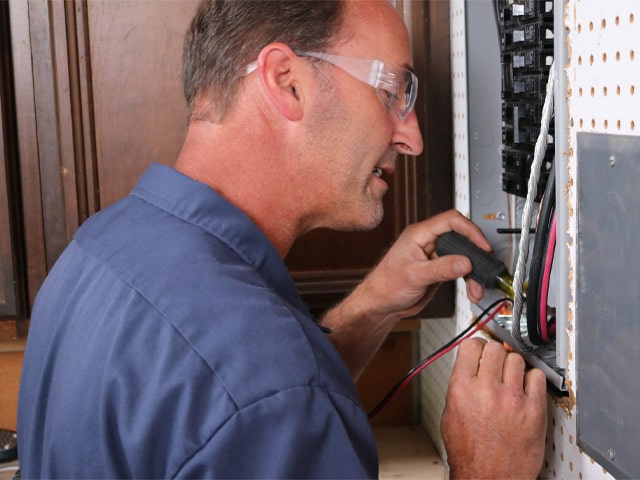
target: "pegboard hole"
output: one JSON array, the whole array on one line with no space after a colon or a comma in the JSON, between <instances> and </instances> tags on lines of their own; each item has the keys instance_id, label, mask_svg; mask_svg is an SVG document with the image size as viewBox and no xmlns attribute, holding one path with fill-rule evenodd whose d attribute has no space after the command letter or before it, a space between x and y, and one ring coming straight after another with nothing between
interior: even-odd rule
<instances>
[{"instance_id":1,"label":"pegboard hole","mask_svg":"<svg viewBox=\"0 0 640 480\"><path fill-rule=\"evenodd\" d=\"M602 55L602 59L603 63L606 63L607 61L607 55L605 51Z\"/></svg>"},{"instance_id":2,"label":"pegboard hole","mask_svg":"<svg viewBox=\"0 0 640 480\"><path fill-rule=\"evenodd\" d=\"M635 56L635 53L633 49L631 49L629 54L630 56L630 60L633 61Z\"/></svg>"},{"instance_id":3,"label":"pegboard hole","mask_svg":"<svg viewBox=\"0 0 640 480\"><path fill-rule=\"evenodd\" d=\"M594 25L592 21L590 21L589 24L589 30L592 31L593 31Z\"/></svg>"},{"instance_id":4,"label":"pegboard hole","mask_svg":"<svg viewBox=\"0 0 640 480\"><path fill-rule=\"evenodd\" d=\"M594 128L596 127L596 120L592 118L591 123L591 127Z\"/></svg>"},{"instance_id":5,"label":"pegboard hole","mask_svg":"<svg viewBox=\"0 0 640 480\"><path fill-rule=\"evenodd\" d=\"M635 93L635 87L636 86L632 85L631 84L630 91L631 96L633 96Z\"/></svg>"},{"instance_id":6,"label":"pegboard hole","mask_svg":"<svg viewBox=\"0 0 640 480\"><path fill-rule=\"evenodd\" d=\"M580 98L581 97L583 96L583 88L581 87L579 87L578 93Z\"/></svg>"},{"instance_id":7,"label":"pegboard hole","mask_svg":"<svg viewBox=\"0 0 640 480\"><path fill-rule=\"evenodd\" d=\"M593 97L595 96L595 89L596 88L592 87L590 89L590 96Z\"/></svg>"},{"instance_id":8,"label":"pegboard hole","mask_svg":"<svg viewBox=\"0 0 640 480\"><path fill-rule=\"evenodd\" d=\"M615 19L615 25L618 26L619 26L620 21L620 17L618 16L616 16Z\"/></svg>"},{"instance_id":9,"label":"pegboard hole","mask_svg":"<svg viewBox=\"0 0 640 480\"><path fill-rule=\"evenodd\" d=\"M635 14L631 13L630 12L629 19L630 24L633 24L634 22L634 15Z\"/></svg>"},{"instance_id":10,"label":"pegboard hole","mask_svg":"<svg viewBox=\"0 0 640 480\"><path fill-rule=\"evenodd\" d=\"M606 21L607 20L603 18L601 23L602 29L605 29L607 24Z\"/></svg>"},{"instance_id":11,"label":"pegboard hole","mask_svg":"<svg viewBox=\"0 0 640 480\"><path fill-rule=\"evenodd\" d=\"M617 85L616 90L616 94L619 96L621 93L621 89L620 85Z\"/></svg>"},{"instance_id":12,"label":"pegboard hole","mask_svg":"<svg viewBox=\"0 0 640 480\"><path fill-rule=\"evenodd\" d=\"M578 33L581 33L582 29L582 27L580 23L577 25L577 29Z\"/></svg>"},{"instance_id":13,"label":"pegboard hole","mask_svg":"<svg viewBox=\"0 0 640 480\"><path fill-rule=\"evenodd\" d=\"M616 60L616 61L620 61L620 53L621 52L617 51L615 56Z\"/></svg>"},{"instance_id":14,"label":"pegboard hole","mask_svg":"<svg viewBox=\"0 0 640 480\"><path fill-rule=\"evenodd\" d=\"M589 59L590 63L590 65L593 65L594 61L594 56L592 55L594 54L590 55Z\"/></svg>"},{"instance_id":15,"label":"pegboard hole","mask_svg":"<svg viewBox=\"0 0 640 480\"><path fill-rule=\"evenodd\" d=\"M621 121L619 120L617 120L616 125L617 125L617 129L620 130L621 128Z\"/></svg>"},{"instance_id":16,"label":"pegboard hole","mask_svg":"<svg viewBox=\"0 0 640 480\"><path fill-rule=\"evenodd\" d=\"M632 120L630 123L630 126L632 131L635 130L635 121Z\"/></svg>"},{"instance_id":17,"label":"pegboard hole","mask_svg":"<svg viewBox=\"0 0 640 480\"><path fill-rule=\"evenodd\" d=\"M606 97L608 93L608 90L606 86L604 86L603 89L603 96L605 96Z\"/></svg>"},{"instance_id":18,"label":"pegboard hole","mask_svg":"<svg viewBox=\"0 0 640 480\"><path fill-rule=\"evenodd\" d=\"M582 56L580 56L582 55L578 56L578 65L582 65Z\"/></svg>"},{"instance_id":19,"label":"pegboard hole","mask_svg":"<svg viewBox=\"0 0 640 480\"><path fill-rule=\"evenodd\" d=\"M604 128L607 129L608 129L608 121L606 118L604 121Z\"/></svg>"},{"instance_id":20,"label":"pegboard hole","mask_svg":"<svg viewBox=\"0 0 640 480\"><path fill-rule=\"evenodd\" d=\"M580 118L579 121L579 125L582 130L584 123L584 122L582 118Z\"/></svg>"}]
</instances>

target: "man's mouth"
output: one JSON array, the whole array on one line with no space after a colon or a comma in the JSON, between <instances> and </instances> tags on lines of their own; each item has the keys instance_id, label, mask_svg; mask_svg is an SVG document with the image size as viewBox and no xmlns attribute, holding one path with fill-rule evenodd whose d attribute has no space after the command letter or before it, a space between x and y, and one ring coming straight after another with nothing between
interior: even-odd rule
<instances>
[{"instance_id":1,"label":"man's mouth","mask_svg":"<svg viewBox=\"0 0 640 480\"><path fill-rule=\"evenodd\" d=\"M384 171L380 168L374 168L373 170L373 174L380 178L382 176L383 172Z\"/></svg>"}]
</instances>

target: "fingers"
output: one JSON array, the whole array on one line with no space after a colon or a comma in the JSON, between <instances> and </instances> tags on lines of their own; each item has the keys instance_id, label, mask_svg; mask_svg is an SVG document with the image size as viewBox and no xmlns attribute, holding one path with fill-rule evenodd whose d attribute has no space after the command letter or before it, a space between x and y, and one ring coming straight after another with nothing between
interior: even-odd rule
<instances>
[{"instance_id":1,"label":"fingers","mask_svg":"<svg viewBox=\"0 0 640 480\"><path fill-rule=\"evenodd\" d=\"M429 283L433 283L453 280L468 275L471 271L473 266L469 258L461 255L448 255L446 256L437 258L423 264L425 276L424 281Z\"/></svg>"},{"instance_id":2,"label":"fingers","mask_svg":"<svg viewBox=\"0 0 640 480\"><path fill-rule=\"evenodd\" d=\"M466 281L467 293L469 300L473 303L478 303L482 298L484 294L484 288L477 282L468 278Z\"/></svg>"},{"instance_id":3,"label":"fingers","mask_svg":"<svg viewBox=\"0 0 640 480\"><path fill-rule=\"evenodd\" d=\"M543 371L537 368L535 368L528 371L524 379L524 389L526 394L530 397L542 399L546 398L546 377Z\"/></svg>"},{"instance_id":4,"label":"fingers","mask_svg":"<svg viewBox=\"0 0 640 480\"><path fill-rule=\"evenodd\" d=\"M459 377L463 379L477 376L479 367L483 352L484 347L487 342L483 339L477 338L471 338L462 342L459 347L452 373L452 377Z\"/></svg>"},{"instance_id":5,"label":"fingers","mask_svg":"<svg viewBox=\"0 0 640 480\"><path fill-rule=\"evenodd\" d=\"M412 314L419 307L423 307L430 299L440 283L467 276L471 273L472 263L466 256L458 255L434 256L435 240L443 233L453 229L487 250L491 249L479 227L454 209L419 223L408 226L377 265L362 283L366 288L359 289L372 299L370 304L374 310L393 316ZM475 282L467 280L470 301L476 303L482 298L483 288ZM388 284L396 285L395 289L389 291Z\"/></svg>"},{"instance_id":6,"label":"fingers","mask_svg":"<svg viewBox=\"0 0 640 480\"><path fill-rule=\"evenodd\" d=\"M417 230L415 237L415 241L431 256L434 250L434 242L437 237L449 231L453 230L465 236L486 251L490 251L491 247L480 228L459 212L455 210L449 210L449 211L436 215L425 221L414 225Z\"/></svg>"},{"instance_id":7,"label":"fingers","mask_svg":"<svg viewBox=\"0 0 640 480\"><path fill-rule=\"evenodd\" d=\"M546 377L540 369L532 369L525 375L525 363L523 357L516 353L510 353L498 342L475 338L471 338L461 343L458 352L452 375L468 378L477 376L480 381L494 381L523 390L530 396L537 397L544 397L546 393Z\"/></svg>"},{"instance_id":8,"label":"fingers","mask_svg":"<svg viewBox=\"0 0 640 480\"><path fill-rule=\"evenodd\" d=\"M415 241L430 259L435 261L438 257L434 256L436 238L444 233L453 230L463 235L486 251L490 251L491 247L480 228L457 211L451 210L437 215L426 221L413 226L412 234ZM439 282L456 279L468 275L471 271L470 263L460 255L447 255L440 258L447 258L446 263L442 263L439 270L440 275L430 280ZM467 278L467 293L471 302L476 303L481 300L484 290L480 284Z\"/></svg>"},{"instance_id":9,"label":"fingers","mask_svg":"<svg viewBox=\"0 0 640 480\"><path fill-rule=\"evenodd\" d=\"M484 347L478 372L478 378L484 380L491 380L495 379L501 381L503 380L503 373L505 365L505 360L507 356L507 352L502 345L496 342L488 342Z\"/></svg>"},{"instance_id":10,"label":"fingers","mask_svg":"<svg viewBox=\"0 0 640 480\"><path fill-rule=\"evenodd\" d=\"M460 345L448 389L441 424L442 435L445 445L451 478L537 478L544 460L547 421L545 377L541 370L533 369L525 373L524 359L518 354L507 352L500 343L475 338L467 340Z\"/></svg>"},{"instance_id":11,"label":"fingers","mask_svg":"<svg viewBox=\"0 0 640 480\"><path fill-rule=\"evenodd\" d=\"M514 353L508 353L505 357L503 372L503 382L507 385L519 388L520 389L524 389L525 363L523 358L521 355Z\"/></svg>"}]
</instances>

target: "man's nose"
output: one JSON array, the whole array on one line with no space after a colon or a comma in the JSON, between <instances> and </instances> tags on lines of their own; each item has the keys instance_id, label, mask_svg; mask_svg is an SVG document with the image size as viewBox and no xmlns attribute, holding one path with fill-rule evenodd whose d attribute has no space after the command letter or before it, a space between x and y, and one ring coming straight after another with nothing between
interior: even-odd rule
<instances>
[{"instance_id":1,"label":"man's nose","mask_svg":"<svg viewBox=\"0 0 640 480\"><path fill-rule=\"evenodd\" d=\"M408 116L403 120L395 117L394 133L392 139L392 145L398 152L407 155L416 156L422 153L424 145L415 110L412 110Z\"/></svg>"}]
</instances>

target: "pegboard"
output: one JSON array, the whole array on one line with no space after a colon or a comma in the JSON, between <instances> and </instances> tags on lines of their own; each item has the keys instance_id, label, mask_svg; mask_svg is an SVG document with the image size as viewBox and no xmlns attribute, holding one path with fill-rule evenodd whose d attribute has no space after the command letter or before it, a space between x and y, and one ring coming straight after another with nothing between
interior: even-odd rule
<instances>
[{"instance_id":1,"label":"pegboard","mask_svg":"<svg viewBox=\"0 0 640 480\"><path fill-rule=\"evenodd\" d=\"M581 450L577 444L575 396L581 387L576 376L576 336L580 329L580 312L576 310L575 295L580 266L577 262L576 241L578 228L576 214L577 200L576 175L577 155L576 136L578 132L588 132L640 136L640 18L640 3L626 0L556 0L553 7L563 12L566 38L567 62L558 69L566 82L566 91L561 99L556 95L555 103L562 102L567 112L567 143L556 147L560 149L558 169L563 169L563 184L558 186L558 202L564 202L563 232L558 233L563 243L561 251L566 257L567 271L557 282L565 282L568 293L565 305L561 305L566 312L566 339L567 345L566 376L570 397L562 399L548 395L549 418L545 459L540 478L595 479L607 480L613 478L605 469ZM454 127L455 207L467 216L470 211L468 109L465 24L465 0L450 0L452 86ZM439 424L446 384L453 360L450 354L424 371L421 377L421 396L423 420L439 451L443 453L439 432ZM467 326L472 316L464 285L460 280L457 287L455 318L451 321L423 321L420 345L426 355L439 346L437 342Z\"/></svg>"}]
</instances>

